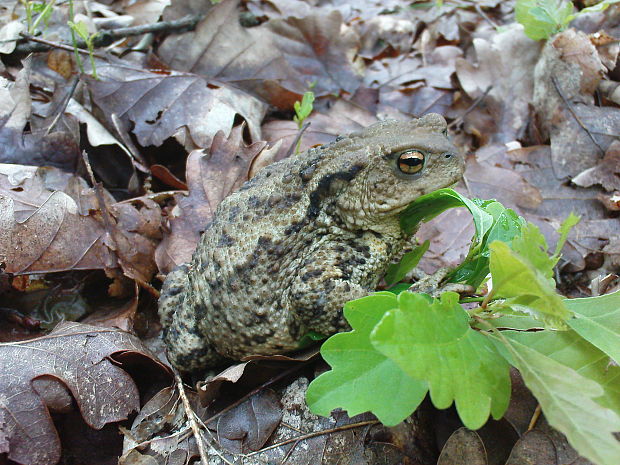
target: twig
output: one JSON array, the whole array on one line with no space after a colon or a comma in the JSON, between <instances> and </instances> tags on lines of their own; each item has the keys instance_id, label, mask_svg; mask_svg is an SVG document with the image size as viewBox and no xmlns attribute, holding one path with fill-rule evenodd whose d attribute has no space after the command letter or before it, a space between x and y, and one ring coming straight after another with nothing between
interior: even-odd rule
<instances>
[{"instance_id":1,"label":"twig","mask_svg":"<svg viewBox=\"0 0 620 465\"><path fill-rule=\"evenodd\" d=\"M528 432L534 429L535 426L542 412L542 410L540 404L538 404L533 414L528 426L527 430Z\"/></svg>"},{"instance_id":2,"label":"twig","mask_svg":"<svg viewBox=\"0 0 620 465\"><path fill-rule=\"evenodd\" d=\"M464 113L457 118L448 125L448 128L452 128L464 120L465 116L476 108L486 97L493 87L493 85L489 85L484 91L482 95L481 95L466 109Z\"/></svg>"},{"instance_id":3,"label":"twig","mask_svg":"<svg viewBox=\"0 0 620 465\"><path fill-rule=\"evenodd\" d=\"M556 90L562 99L564 103L574 118L581 127L587 134L591 140L599 149L604 155L605 151L596 140L590 131L581 120L574 110L564 94L555 76L551 76L552 83L553 83Z\"/></svg>"},{"instance_id":4,"label":"twig","mask_svg":"<svg viewBox=\"0 0 620 465\"><path fill-rule=\"evenodd\" d=\"M370 420L368 421L345 425L338 427L320 431L310 433L283 441L279 443L266 447L260 450L245 454L245 457L249 457L269 450L283 446L292 442L297 442L326 434L329 434L370 425L373 425L381 423L377 420Z\"/></svg>"},{"instance_id":5,"label":"twig","mask_svg":"<svg viewBox=\"0 0 620 465\"><path fill-rule=\"evenodd\" d=\"M150 33L167 32L181 32L194 29L198 23L204 16L203 13L198 15L189 15L177 20L167 21L163 21L155 23L109 30L102 30L96 34L92 41L95 48L108 46L118 39ZM74 49L71 44L59 43L55 43L36 38L29 35L22 35L28 42L18 44L12 54L25 54L36 52L48 51L52 48L62 48L69 47L68 50L73 51ZM80 49L84 49L87 44L83 41L78 41L77 44Z\"/></svg>"},{"instance_id":6,"label":"twig","mask_svg":"<svg viewBox=\"0 0 620 465\"><path fill-rule=\"evenodd\" d=\"M56 115L51 123L47 129L44 135L48 135L56 124L64 112L68 104L72 97L79 82L79 76L74 76L73 83L70 88L67 94L60 103L58 107L55 111Z\"/></svg>"},{"instance_id":7,"label":"twig","mask_svg":"<svg viewBox=\"0 0 620 465\"><path fill-rule=\"evenodd\" d=\"M298 132L287 153L285 157L283 158L287 158L291 156L295 151L301 141L301 138L304 132L307 130L311 123L310 122L306 122Z\"/></svg>"},{"instance_id":8,"label":"twig","mask_svg":"<svg viewBox=\"0 0 620 465\"><path fill-rule=\"evenodd\" d=\"M474 2L474 6L478 14L480 14L494 29L498 29L498 25L484 12L479 4L475 1Z\"/></svg>"},{"instance_id":9,"label":"twig","mask_svg":"<svg viewBox=\"0 0 620 465\"><path fill-rule=\"evenodd\" d=\"M203 465L208 465L208 456L204 448L204 444L200 430L195 418L195 414L186 395L183 383L176 369L173 369L174 373L174 377L177 384L177 388L180 396L189 422L198 447L200 457Z\"/></svg>"},{"instance_id":10,"label":"twig","mask_svg":"<svg viewBox=\"0 0 620 465\"><path fill-rule=\"evenodd\" d=\"M55 48L65 50L71 52L76 52L85 55L89 56L89 50L82 48L75 48L70 44L58 43L21 33L20 35L26 40L34 42L41 45L42 48L38 50L33 50L33 52L40 51L47 51ZM93 57L94 56L101 59L108 59L104 55L93 53ZM17 53L16 52L20 46L18 45L13 53ZM78 42L78 46L79 44L82 42ZM29 52L23 52L26 53L31 53Z\"/></svg>"},{"instance_id":11,"label":"twig","mask_svg":"<svg viewBox=\"0 0 620 465\"><path fill-rule=\"evenodd\" d=\"M109 246L105 248L111 255L110 249L117 251L119 250L114 233L110 214L104 197L102 184L96 181L92 168L90 164L87 152L84 150L82 153L82 158L91 182L95 190L95 194L99 208L101 212L104 224L104 229L114 247Z\"/></svg>"}]
</instances>

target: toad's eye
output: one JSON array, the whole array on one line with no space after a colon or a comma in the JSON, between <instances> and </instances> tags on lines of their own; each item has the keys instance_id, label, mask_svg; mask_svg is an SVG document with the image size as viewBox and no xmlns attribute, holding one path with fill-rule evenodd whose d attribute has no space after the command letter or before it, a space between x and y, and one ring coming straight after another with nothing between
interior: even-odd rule
<instances>
[{"instance_id":1,"label":"toad's eye","mask_svg":"<svg viewBox=\"0 0 620 465\"><path fill-rule=\"evenodd\" d=\"M424 163L425 155L419 151L414 150L401 153L398 158L398 167L400 171L406 174L413 174L417 173L423 169Z\"/></svg>"}]
</instances>

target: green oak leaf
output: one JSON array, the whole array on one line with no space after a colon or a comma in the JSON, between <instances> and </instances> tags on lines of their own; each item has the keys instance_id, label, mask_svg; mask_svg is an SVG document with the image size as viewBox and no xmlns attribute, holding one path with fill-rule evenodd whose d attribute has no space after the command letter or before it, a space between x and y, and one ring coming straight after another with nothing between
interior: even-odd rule
<instances>
[{"instance_id":1,"label":"green oak leaf","mask_svg":"<svg viewBox=\"0 0 620 465\"><path fill-rule=\"evenodd\" d=\"M503 332L504 337L496 340L498 344L503 344L511 354L507 358L519 370L526 384L539 402L549 424L567 436L569 442L580 454L598 465L617 465L620 454L620 443L612 434L620 430L620 417L617 412L603 406L597 401L605 396L605 390L598 382L579 373L574 369L536 349L548 350L549 341L544 341L538 333L521 333ZM539 347L529 347L533 340L539 339ZM550 334L552 331L542 331Z\"/></svg>"},{"instance_id":2,"label":"green oak leaf","mask_svg":"<svg viewBox=\"0 0 620 465\"><path fill-rule=\"evenodd\" d=\"M398 424L413 412L424 398L428 390L425 382L412 379L393 362L375 349L369 339L370 333L386 312L397 305L396 296L388 292L381 292L345 304L344 313L353 330L349 332L336 334L327 340L321 348L321 354L333 369L317 377L310 385L306 394L306 401L311 411L320 415L328 416L334 408L344 408L350 416L369 411L373 412L383 424L390 426Z\"/></svg>"},{"instance_id":3,"label":"green oak leaf","mask_svg":"<svg viewBox=\"0 0 620 465\"><path fill-rule=\"evenodd\" d=\"M534 40L539 40L546 39L563 29L573 17L573 6L572 2L563 0L517 0L515 7L515 14L517 22L523 25L525 34L530 38Z\"/></svg>"},{"instance_id":4,"label":"green oak leaf","mask_svg":"<svg viewBox=\"0 0 620 465\"><path fill-rule=\"evenodd\" d=\"M429 299L426 295L404 292L397 296L398 307L389 310L371 334L371 341L377 350L398 364L400 368L413 378L428 382L432 402L438 408L448 408L454 401L461 420L469 429L480 428L487 420L490 413L496 419L501 417L507 408L510 395L509 367L487 336L470 328L468 315L458 303L459 295L448 291L438 299Z\"/></svg>"},{"instance_id":5,"label":"green oak leaf","mask_svg":"<svg viewBox=\"0 0 620 465\"><path fill-rule=\"evenodd\" d=\"M493 217L473 201L461 195L452 189L447 188L443 188L422 196L413 201L409 205L400 215L400 222L402 229L408 233L414 232L419 223L429 221L448 209L458 207L467 207L472 214L478 237L483 237L493 224Z\"/></svg>"},{"instance_id":6,"label":"green oak leaf","mask_svg":"<svg viewBox=\"0 0 620 465\"><path fill-rule=\"evenodd\" d=\"M556 291L554 281L548 277L546 265L542 271L529 261L527 257L519 254L503 242L496 241L489 245L491 251L490 260L490 267L493 284L493 292L496 297L502 297L507 299L503 305L515 311L525 313L541 321L546 325L558 328L564 328L566 320L570 317L571 313L566 307L564 300ZM539 245L535 243L529 248L536 253ZM545 260L539 260L535 254L534 260L538 260L540 265Z\"/></svg>"},{"instance_id":7,"label":"green oak leaf","mask_svg":"<svg viewBox=\"0 0 620 465\"><path fill-rule=\"evenodd\" d=\"M585 339L612 358L616 363L620 363L620 290L614 293L595 297L576 299L568 299L564 301L569 310L573 312L575 317L567 321L568 325Z\"/></svg>"}]
</instances>

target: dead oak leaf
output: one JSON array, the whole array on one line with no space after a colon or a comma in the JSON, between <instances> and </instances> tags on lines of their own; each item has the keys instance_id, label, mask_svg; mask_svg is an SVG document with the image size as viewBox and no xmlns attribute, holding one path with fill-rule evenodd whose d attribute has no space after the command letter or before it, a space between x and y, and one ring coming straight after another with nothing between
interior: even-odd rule
<instances>
[{"instance_id":1,"label":"dead oak leaf","mask_svg":"<svg viewBox=\"0 0 620 465\"><path fill-rule=\"evenodd\" d=\"M164 366L149 354L137 337L118 330L103 329L77 323L61 323L53 332L46 336L24 342L0 344L0 445L3 437L8 439L8 458L19 463L35 463L39 465L54 465L60 457L60 440L49 415L47 394L45 384L39 384L35 391L32 382L42 377L54 379L69 391L77 403L84 419L91 428L100 429L106 424L124 419L139 408L139 397L137 387L127 372L109 359L116 354L131 352L150 360L164 372L169 372Z\"/></svg>"},{"instance_id":2,"label":"dead oak leaf","mask_svg":"<svg viewBox=\"0 0 620 465\"><path fill-rule=\"evenodd\" d=\"M223 132L218 132L208 150L196 150L191 152L187 160L186 175L189 195L180 194L176 196L177 204L168 214L170 232L157 247L155 259L161 272L168 272L177 265L189 261L199 239L206 226L210 222L217 207L222 200L241 186L248 178L248 174L254 159L265 147L266 143L261 141L246 146L243 141L243 125L234 127L227 139Z\"/></svg>"},{"instance_id":3,"label":"dead oak leaf","mask_svg":"<svg viewBox=\"0 0 620 465\"><path fill-rule=\"evenodd\" d=\"M260 124L267 108L263 102L241 90L222 84L210 84L203 78L193 74L172 72L168 75L157 74L120 65L101 65L97 67L98 79L87 79L95 102L106 115L116 114L126 123L134 123L133 132L142 146L154 145L158 146L182 128L187 128L195 147L207 146L218 131L228 134L237 115L243 117L247 123L251 135L254 140L260 140Z\"/></svg>"},{"instance_id":4,"label":"dead oak leaf","mask_svg":"<svg viewBox=\"0 0 620 465\"><path fill-rule=\"evenodd\" d=\"M193 31L184 34L168 37L159 48L158 54L171 68L188 71L221 81L232 82L262 97L270 103L282 108L290 108L299 95L308 89L309 83L314 83L313 91L318 97L343 91L353 93L358 86L360 80L353 66L353 57L359 46L357 34L351 30L343 31L343 23L341 13L335 10L325 14L315 12L303 18L274 19L258 27L244 28L238 22L238 0L228 0L215 5Z\"/></svg>"},{"instance_id":5,"label":"dead oak leaf","mask_svg":"<svg viewBox=\"0 0 620 465\"><path fill-rule=\"evenodd\" d=\"M106 206L103 212L95 190L90 188L83 179L55 168L41 168L18 165L0 165L0 262L5 263L7 272L19 274L40 273L81 269L111 269L120 266L125 275L141 283L148 283L156 270L153 258L155 247L160 237L161 212L158 203L148 198L137 199L116 203L111 195L102 189L101 197ZM110 219L104 222L104 214Z\"/></svg>"}]
</instances>

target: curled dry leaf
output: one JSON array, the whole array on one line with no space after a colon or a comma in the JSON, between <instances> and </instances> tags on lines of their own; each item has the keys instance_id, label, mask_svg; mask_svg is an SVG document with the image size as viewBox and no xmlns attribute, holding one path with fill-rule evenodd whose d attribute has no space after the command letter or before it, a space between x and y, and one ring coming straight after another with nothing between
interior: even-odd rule
<instances>
[{"instance_id":1,"label":"curled dry leaf","mask_svg":"<svg viewBox=\"0 0 620 465\"><path fill-rule=\"evenodd\" d=\"M479 435L474 431L467 430L464 426L452 434L444 446L437 463L439 465L488 465L487 456L483 443Z\"/></svg>"},{"instance_id":2,"label":"curled dry leaf","mask_svg":"<svg viewBox=\"0 0 620 465\"><path fill-rule=\"evenodd\" d=\"M254 140L260 140L260 123L266 110L266 104L241 90L222 84L210 84L202 77L192 74L173 72L167 75L151 73L128 66L106 64L97 66L98 80L89 78L88 82L96 104L109 118L114 113L125 123L134 123L133 132L142 146L160 145L180 129L186 127L189 131L194 147L206 147L218 131L229 133L236 115L243 117L248 124L249 131Z\"/></svg>"},{"instance_id":3,"label":"curled dry leaf","mask_svg":"<svg viewBox=\"0 0 620 465\"><path fill-rule=\"evenodd\" d=\"M573 184L583 187L589 187L596 184L600 185L607 191L620 190L620 141L614 141L609 147L603 159L598 162L596 166L588 169L582 172L572 179Z\"/></svg>"},{"instance_id":4,"label":"curled dry leaf","mask_svg":"<svg viewBox=\"0 0 620 465\"><path fill-rule=\"evenodd\" d=\"M24 342L0 344L0 446L4 437L8 443L8 458L19 463L29 463L41 465L54 465L60 457L60 441L39 390L45 389L45 384L38 384L35 392L31 382L42 376L52 377L68 389L78 405L85 421L92 428L99 429L108 423L123 420L140 406L137 387L127 372L108 359L115 354L133 352L155 363L163 372L167 372L167 368L150 355L138 338L122 331L98 328L76 323L62 323L49 335Z\"/></svg>"},{"instance_id":5,"label":"curled dry leaf","mask_svg":"<svg viewBox=\"0 0 620 465\"><path fill-rule=\"evenodd\" d=\"M267 389L259 392L238 406L219 417L215 423L209 423L208 427L216 433L218 443L227 450L234 453L246 453L259 450L267 441L280 423L283 414L281 405L278 396L271 390Z\"/></svg>"},{"instance_id":6,"label":"curled dry leaf","mask_svg":"<svg viewBox=\"0 0 620 465\"><path fill-rule=\"evenodd\" d=\"M189 261L202 232L211 219L221 200L240 187L247 179L252 162L265 146L265 142L260 141L246 147L243 141L243 124L234 128L227 139L222 131L216 134L209 150L194 150L187 158L186 177L189 190L188 195L180 194L176 195L177 205L168 213L170 234L165 237L156 249L155 259L161 272L168 272L177 265Z\"/></svg>"}]
</instances>

